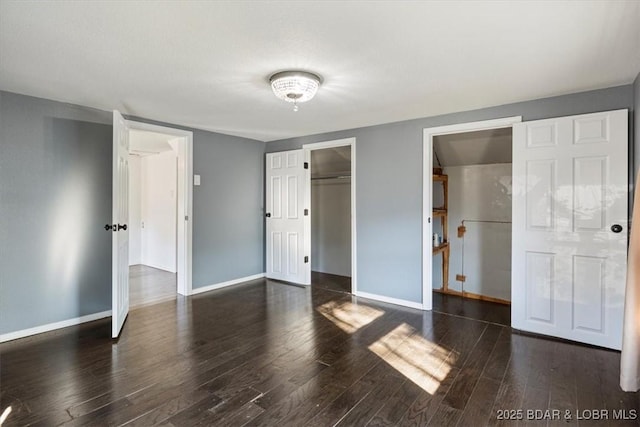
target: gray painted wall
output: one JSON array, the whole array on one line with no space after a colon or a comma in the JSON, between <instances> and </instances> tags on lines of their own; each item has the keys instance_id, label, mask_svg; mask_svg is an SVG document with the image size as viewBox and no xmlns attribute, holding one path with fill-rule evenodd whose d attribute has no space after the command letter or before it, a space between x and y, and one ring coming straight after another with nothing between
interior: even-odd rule
<instances>
[{"instance_id":1,"label":"gray painted wall","mask_svg":"<svg viewBox=\"0 0 640 427\"><path fill-rule=\"evenodd\" d=\"M0 91L0 334L21 330L111 309L111 235L101 227L111 221L112 113L89 108ZM263 272L263 173L264 143L247 139L180 127L194 132L194 172L202 175L202 186L194 188L193 263L193 284L195 288Z\"/></svg>"},{"instance_id":2,"label":"gray painted wall","mask_svg":"<svg viewBox=\"0 0 640 427\"><path fill-rule=\"evenodd\" d=\"M617 87L506 105L407 121L269 142L265 151L274 152L299 148L304 144L350 137L357 138L356 161L357 187L356 189L358 290L366 292L416 302L422 302L421 276L422 150L423 128L520 115L525 121L633 107L633 85L626 85Z\"/></svg>"},{"instance_id":3,"label":"gray painted wall","mask_svg":"<svg viewBox=\"0 0 640 427\"><path fill-rule=\"evenodd\" d=\"M264 143L248 139L202 131L194 129L194 173L201 175L201 186L194 187L193 260L193 288L200 287L257 274L264 272L264 185Z\"/></svg>"},{"instance_id":4,"label":"gray painted wall","mask_svg":"<svg viewBox=\"0 0 640 427\"><path fill-rule=\"evenodd\" d=\"M109 310L111 305L111 235L101 227L111 222L112 129L110 113L4 92L0 93L0 334Z\"/></svg>"}]
</instances>

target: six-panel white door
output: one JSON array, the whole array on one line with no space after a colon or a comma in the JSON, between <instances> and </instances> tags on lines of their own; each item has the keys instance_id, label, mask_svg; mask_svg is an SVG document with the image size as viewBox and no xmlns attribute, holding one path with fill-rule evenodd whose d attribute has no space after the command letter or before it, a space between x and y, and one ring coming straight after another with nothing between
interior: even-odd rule
<instances>
[{"instance_id":1,"label":"six-panel white door","mask_svg":"<svg viewBox=\"0 0 640 427\"><path fill-rule=\"evenodd\" d=\"M628 232L628 215L627 110L616 111L526 122L513 126L513 228L512 251L512 326L518 329L615 349L621 347Z\"/></svg>"},{"instance_id":2,"label":"six-panel white door","mask_svg":"<svg viewBox=\"0 0 640 427\"><path fill-rule=\"evenodd\" d=\"M266 275L269 278L301 284L310 284L310 273L309 254L304 252L305 244L305 219L304 212L305 186L308 170L304 168L304 154L302 149L283 152L266 154Z\"/></svg>"},{"instance_id":3,"label":"six-panel white door","mask_svg":"<svg viewBox=\"0 0 640 427\"><path fill-rule=\"evenodd\" d=\"M113 116L113 173L112 180L113 184L112 193L113 200L112 215L112 265L112 337L116 339L119 335L128 314L129 306L129 243L127 226L129 215L129 166L128 162L129 152L129 132L126 121L118 111L114 111Z\"/></svg>"}]
</instances>

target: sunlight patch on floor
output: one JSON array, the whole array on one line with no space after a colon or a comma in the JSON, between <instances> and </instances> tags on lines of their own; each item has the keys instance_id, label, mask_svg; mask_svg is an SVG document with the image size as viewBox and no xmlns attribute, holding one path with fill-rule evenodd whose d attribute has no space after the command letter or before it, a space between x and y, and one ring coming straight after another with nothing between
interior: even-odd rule
<instances>
[{"instance_id":1,"label":"sunlight patch on floor","mask_svg":"<svg viewBox=\"0 0 640 427\"><path fill-rule=\"evenodd\" d=\"M318 312L337 326L344 331L351 334L372 322L376 319L384 314L384 311L376 309L366 305L359 304L355 304L351 302L343 302L331 301L322 305L317 308Z\"/></svg>"},{"instance_id":2,"label":"sunlight patch on floor","mask_svg":"<svg viewBox=\"0 0 640 427\"><path fill-rule=\"evenodd\" d=\"M372 351L397 371L427 392L433 395L451 370L451 363L455 362L450 351L436 344L429 341L416 333L415 329L405 323L403 323L368 347Z\"/></svg>"}]
</instances>

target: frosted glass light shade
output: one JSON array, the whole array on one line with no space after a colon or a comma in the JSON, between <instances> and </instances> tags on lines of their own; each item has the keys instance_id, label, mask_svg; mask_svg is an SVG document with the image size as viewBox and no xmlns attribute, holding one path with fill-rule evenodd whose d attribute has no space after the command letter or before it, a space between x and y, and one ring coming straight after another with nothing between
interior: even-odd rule
<instances>
[{"instance_id":1,"label":"frosted glass light shade","mask_svg":"<svg viewBox=\"0 0 640 427\"><path fill-rule=\"evenodd\" d=\"M321 78L314 74L308 72L298 71L285 71L274 74L270 77L270 81L273 92L279 98L288 102L299 103L308 101L314 97L321 83Z\"/></svg>"}]
</instances>

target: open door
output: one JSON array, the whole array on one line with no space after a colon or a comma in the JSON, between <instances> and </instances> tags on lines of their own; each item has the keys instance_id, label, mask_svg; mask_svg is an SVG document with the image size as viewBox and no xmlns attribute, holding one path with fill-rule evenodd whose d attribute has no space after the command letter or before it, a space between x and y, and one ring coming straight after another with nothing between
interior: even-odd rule
<instances>
[{"instance_id":1,"label":"open door","mask_svg":"<svg viewBox=\"0 0 640 427\"><path fill-rule=\"evenodd\" d=\"M527 122L513 125L513 227L512 250L512 326L518 329L614 349L621 348L628 232L628 110L615 111Z\"/></svg>"},{"instance_id":2,"label":"open door","mask_svg":"<svg viewBox=\"0 0 640 427\"><path fill-rule=\"evenodd\" d=\"M127 224L129 216L128 208L129 192L129 166L128 162L129 150L129 133L126 121L120 113L114 110L113 117L113 184L112 191L113 199L112 222L112 338L118 337L128 314L129 306L129 256L128 252L129 248Z\"/></svg>"},{"instance_id":3,"label":"open door","mask_svg":"<svg viewBox=\"0 0 640 427\"><path fill-rule=\"evenodd\" d=\"M308 177L308 170L305 166L303 149L276 153L268 153L266 157L266 277L306 285L310 284L310 269L309 254L305 252L305 241L306 221L309 217L308 210L304 208L305 196L305 181Z\"/></svg>"}]
</instances>

